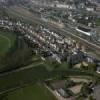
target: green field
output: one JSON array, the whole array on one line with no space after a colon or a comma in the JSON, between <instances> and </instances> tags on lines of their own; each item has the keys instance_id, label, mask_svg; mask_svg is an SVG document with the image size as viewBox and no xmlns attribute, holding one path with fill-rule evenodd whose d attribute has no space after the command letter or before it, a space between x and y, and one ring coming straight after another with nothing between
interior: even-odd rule
<instances>
[{"instance_id":1,"label":"green field","mask_svg":"<svg viewBox=\"0 0 100 100\"><path fill-rule=\"evenodd\" d=\"M0 30L0 56L6 55L4 54L7 53L9 49L9 47L10 49L13 44L14 46L14 42L16 38L14 37L16 37L14 33L9 31L5 31L1 29Z\"/></svg>"},{"instance_id":2,"label":"green field","mask_svg":"<svg viewBox=\"0 0 100 100\"><path fill-rule=\"evenodd\" d=\"M50 93L48 89L42 84L40 84L36 83L38 84L33 84L23 88L15 90L15 91L8 93L7 100L56 100L56 98L51 94L53 93Z\"/></svg>"}]
</instances>

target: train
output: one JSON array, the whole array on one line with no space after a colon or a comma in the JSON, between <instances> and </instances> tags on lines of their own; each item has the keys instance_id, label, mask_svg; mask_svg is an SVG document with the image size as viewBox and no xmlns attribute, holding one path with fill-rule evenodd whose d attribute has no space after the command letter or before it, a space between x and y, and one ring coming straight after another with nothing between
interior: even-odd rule
<instances>
[{"instance_id":1,"label":"train","mask_svg":"<svg viewBox=\"0 0 100 100\"><path fill-rule=\"evenodd\" d=\"M90 37L93 33L93 31L91 29L79 26L74 29L81 34L83 34Z\"/></svg>"},{"instance_id":2,"label":"train","mask_svg":"<svg viewBox=\"0 0 100 100\"><path fill-rule=\"evenodd\" d=\"M77 35L78 35L84 38L85 39L90 40L88 41L95 42L97 45L99 43L100 45L100 38L97 34L95 30L84 27L80 26L78 26L74 29L77 31Z\"/></svg>"}]
</instances>

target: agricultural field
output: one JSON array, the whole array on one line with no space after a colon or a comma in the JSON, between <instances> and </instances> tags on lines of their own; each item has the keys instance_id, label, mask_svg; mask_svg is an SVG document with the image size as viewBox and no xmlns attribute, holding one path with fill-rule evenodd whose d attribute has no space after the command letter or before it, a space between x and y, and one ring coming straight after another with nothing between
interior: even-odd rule
<instances>
[{"instance_id":1,"label":"agricultural field","mask_svg":"<svg viewBox=\"0 0 100 100\"><path fill-rule=\"evenodd\" d=\"M7 94L7 100L56 100L56 99L49 91L44 85L40 83L35 83L37 84L32 84L23 88L21 88Z\"/></svg>"},{"instance_id":2,"label":"agricultural field","mask_svg":"<svg viewBox=\"0 0 100 100\"><path fill-rule=\"evenodd\" d=\"M8 31L3 31L5 30L0 29L0 56L4 56L14 44L14 43L16 39L16 35L12 32Z\"/></svg>"},{"instance_id":3,"label":"agricultural field","mask_svg":"<svg viewBox=\"0 0 100 100\"><path fill-rule=\"evenodd\" d=\"M0 76L0 92L3 91L8 90L8 89L17 87L22 86L25 84L32 82L36 82L36 80L40 79L41 80L45 79L47 73L48 73L45 69L41 67L43 65L41 63L37 62L32 65L28 66L27 66L21 69L21 68L15 72L9 73L6 75Z\"/></svg>"}]
</instances>

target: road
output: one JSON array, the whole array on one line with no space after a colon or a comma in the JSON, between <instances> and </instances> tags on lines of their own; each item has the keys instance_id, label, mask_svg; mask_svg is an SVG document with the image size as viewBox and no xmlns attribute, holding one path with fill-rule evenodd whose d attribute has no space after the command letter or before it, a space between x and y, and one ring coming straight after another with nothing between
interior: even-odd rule
<instances>
[{"instance_id":1,"label":"road","mask_svg":"<svg viewBox=\"0 0 100 100\"><path fill-rule=\"evenodd\" d=\"M33 64L33 62L31 65L25 66L20 68L14 69L11 71L3 73L0 74L0 78L1 77L5 75L7 75L13 73L22 71L28 69L32 68L39 65L43 64L43 62L39 62L39 63L34 64L36 63Z\"/></svg>"}]
</instances>

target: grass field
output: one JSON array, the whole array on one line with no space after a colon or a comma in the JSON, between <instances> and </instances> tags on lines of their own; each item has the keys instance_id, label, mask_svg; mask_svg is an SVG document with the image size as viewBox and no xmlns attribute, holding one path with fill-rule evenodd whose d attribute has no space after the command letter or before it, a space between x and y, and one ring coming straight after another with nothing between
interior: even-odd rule
<instances>
[{"instance_id":1,"label":"grass field","mask_svg":"<svg viewBox=\"0 0 100 100\"><path fill-rule=\"evenodd\" d=\"M23 70L24 71L20 71L13 73L2 76L0 76L0 92L6 90L10 88L12 88L22 85L19 83L23 83L23 84L28 82L28 83L32 81L34 82L38 79L42 79L40 78L45 79L44 77L47 73L47 72L44 68L40 67L43 66L41 64L39 65L35 65L35 63L32 68L32 66L28 66L31 67L31 68ZM39 64L39 63L38 61L37 64Z\"/></svg>"},{"instance_id":2,"label":"grass field","mask_svg":"<svg viewBox=\"0 0 100 100\"><path fill-rule=\"evenodd\" d=\"M0 56L3 56L6 52L7 54L7 52L12 45L14 44L15 38L16 37L14 33L13 32L5 31L0 29Z\"/></svg>"},{"instance_id":3,"label":"grass field","mask_svg":"<svg viewBox=\"0 0 100 100\"><path fill-rule=\"evenodd\" d=\"M33 84L23 88L16 90L12 92L8 93L7 100L56 100L56 98L51 94L53 93L50 93L48 89L42 84L40 84L36 83L38 84Z\"/></svg>"}]
</instances>

